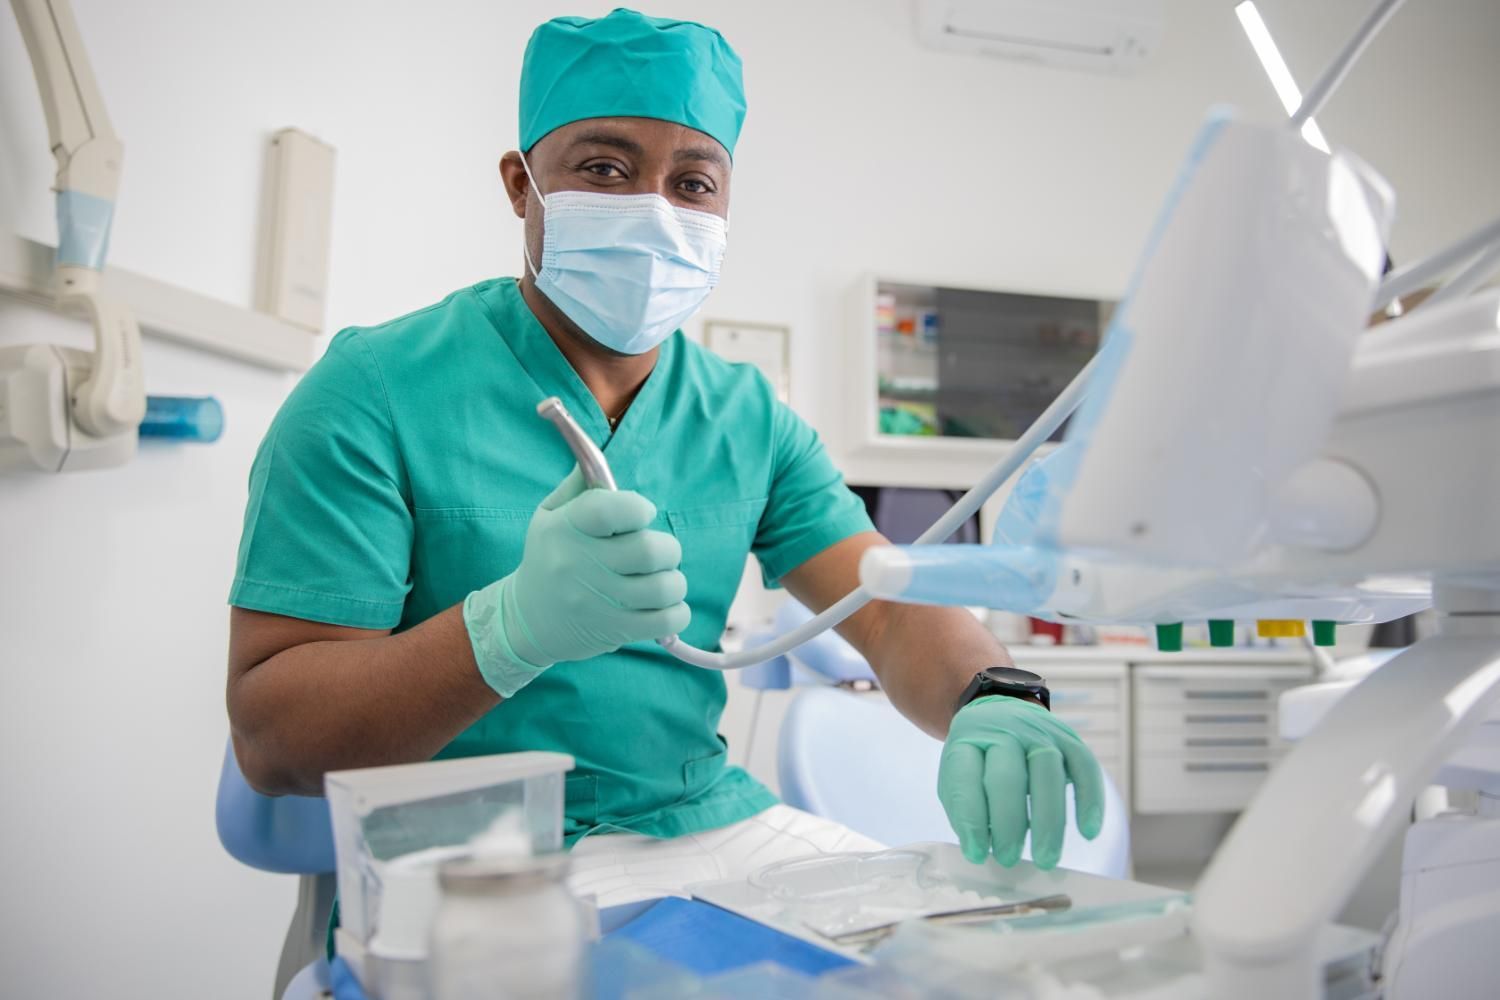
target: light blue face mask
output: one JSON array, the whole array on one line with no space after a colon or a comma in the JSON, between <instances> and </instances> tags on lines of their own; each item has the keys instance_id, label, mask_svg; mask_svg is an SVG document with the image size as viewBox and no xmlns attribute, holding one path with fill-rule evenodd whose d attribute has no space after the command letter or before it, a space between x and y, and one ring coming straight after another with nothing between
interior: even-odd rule
<instances>
[{"instance_id":1,"label":"light blue face mask","mask_svg":"<svg viewBox=\"0 0 1500 1000\"><path fill-rule=\"evenodd\" d=\"M632 355L646 353L660 344L697 311L718 281L727 239L727 222L715 214L676 207L657 194L621 195L582 191L557 191L543 197L523 156L522 162L545 211L543 250L539 271L527 250L527 261L539 290L590 337L615 352Z\"/></svg>"}]
</instances>

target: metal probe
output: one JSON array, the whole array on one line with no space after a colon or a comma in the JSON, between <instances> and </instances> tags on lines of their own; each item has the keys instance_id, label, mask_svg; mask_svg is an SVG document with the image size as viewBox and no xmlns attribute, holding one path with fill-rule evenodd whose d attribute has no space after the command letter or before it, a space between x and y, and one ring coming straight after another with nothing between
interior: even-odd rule
<instances>
[{"instance_id":1,"label":"metal probe","mask_svg":"<svg viewBox=\"0 0 1500 1000\"><path fill-rule=\"evenodd\" d=\"M579 426L558 397L552 396L542 401L537 407L538 415L552 423L561 435L574 456L585 481L588 487L616 491L618 487L603 452Z\"/></svg>"}]
</instances>

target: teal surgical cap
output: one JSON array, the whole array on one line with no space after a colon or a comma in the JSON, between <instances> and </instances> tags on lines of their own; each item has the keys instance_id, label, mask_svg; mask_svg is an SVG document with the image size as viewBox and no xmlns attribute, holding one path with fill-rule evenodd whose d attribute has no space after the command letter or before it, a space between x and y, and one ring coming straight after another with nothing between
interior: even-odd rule
<instances>
[{"instance_id":1,"label":"teal surgical cap","mask_svg":"<svg viewBox=\"0 0 1500 1000\"><path fill-rule=\"evenodd\" d=\"M621 8L602 18L561 17L545 22L534 31L525 52L520 84L520 143L523 153L557 127L588 118L623 116L653 118L682 124L712 136L732 155L746 111L740 58L717 31L695 22L654 18Z\"/></svg>"}]
</instances>

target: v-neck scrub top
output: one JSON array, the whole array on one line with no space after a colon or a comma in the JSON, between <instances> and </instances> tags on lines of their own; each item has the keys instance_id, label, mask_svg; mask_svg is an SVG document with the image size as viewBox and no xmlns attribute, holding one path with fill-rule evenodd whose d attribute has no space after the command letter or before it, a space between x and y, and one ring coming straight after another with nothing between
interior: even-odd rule
<instances>
[{"instance_id":1,"label":"v-neck scrub top","mask_svg":"<svg viewBox=\"0 0 1500 1000\"><path fill-rule=\"evenodd\" d=\"M613 434L594 398L525 304L515 279L505 277L457 291L441 303L378 327L345 329L290 394L268 431L250 473L249 498L230 604L243 608L352 627L404 631L517 568L528 523L537 506L575 464L560 435L534 412L540 400L556 394L607 456L621 489L634 489L658 506L655 528L680 540L692 619L684 640L716 649L749 552L757 555L768 584L843 538L873 529L861 502L848 490L814 432L786 406L753 367L728 363L676 333L663 344L657 364ZM531 750L566 751L578 764L567 780L566 832L571 840L595 830L621 830L665 838L725 826L774 805L775 797L741 769L726 765L727 744L717 731L727 693L722 673L685 665L649 642L587 660L556 664L452 740L439 758Z\"/></svg>"}]
</instances>

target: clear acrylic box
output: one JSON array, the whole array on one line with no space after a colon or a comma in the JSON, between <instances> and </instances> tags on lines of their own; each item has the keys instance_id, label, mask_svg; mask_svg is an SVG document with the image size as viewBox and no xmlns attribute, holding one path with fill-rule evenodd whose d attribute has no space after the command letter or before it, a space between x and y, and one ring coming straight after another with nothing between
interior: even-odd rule
<instances>
[{"instance_id":1,"label":"clear acrylic box","mask_svg":"<svg viewBox=\"0 0 1500 1000\"><path fill-rule=\"evenodd\" d=\"M575 765L572 756L547 752L525 752L333 772L325 776L337 857L341 930L363 947L377 930L382 892L382 873L389 860L422 852L459 854L470 841L508 812L519 812L521 827L530 837L532 854L561 851L565 774Z\"/></svg>"}]
</instances>

